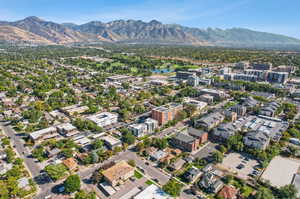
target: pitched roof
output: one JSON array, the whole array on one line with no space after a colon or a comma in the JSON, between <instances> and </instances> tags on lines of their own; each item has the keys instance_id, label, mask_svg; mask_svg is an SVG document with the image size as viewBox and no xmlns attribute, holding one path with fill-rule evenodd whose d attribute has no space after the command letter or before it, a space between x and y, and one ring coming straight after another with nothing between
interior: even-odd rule
<instances>
[{"instance_id":1,"label":"pitched roof","mask_svg":"<svg viewBox=\"0 0 300 199\"><path fill-rule=\"evenodd\" d=\"M230 186L226 185L226 187L225 185L219 193L218 196L223 197L225 199L231 199L235 198L238 192L238 190L232 186Z\"/></svg>"},{"instance_id":2,"label":"pitched roof","mask_svg":"<svg viewBox=\"0 0 300 199\"><path fill-rule=\"evenodd\" d=\"M77 164L74 158L70 157L72 158L70 158L63 160L63 164L69 169L72 170L76 168L77 166Z\"/></svg>"}]
</instances>

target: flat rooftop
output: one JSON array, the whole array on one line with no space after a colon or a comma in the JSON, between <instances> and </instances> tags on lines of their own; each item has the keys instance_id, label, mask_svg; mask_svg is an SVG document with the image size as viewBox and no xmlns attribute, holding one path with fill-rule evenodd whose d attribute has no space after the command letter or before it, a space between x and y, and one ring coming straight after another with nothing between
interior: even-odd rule
<instances>
[{"instance_id":1,"label":"flat rooftop","mask_svg":"<svg viewBox=\"0 0 300 199\"><path fill-rule=\"evenodd\" d=\"M112 181L120 179L128 173L135 170L135 168L131 166L125 161L120 161L113 166L109 168L102 172L103 176L104 176L112 182Z\"/></svg>"}]
</instances>

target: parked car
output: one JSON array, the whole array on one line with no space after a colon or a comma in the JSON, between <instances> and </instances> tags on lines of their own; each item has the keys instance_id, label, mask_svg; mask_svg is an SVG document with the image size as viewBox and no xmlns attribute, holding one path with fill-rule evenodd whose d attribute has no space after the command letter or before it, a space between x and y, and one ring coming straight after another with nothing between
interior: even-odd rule
<instances>
[{"instance_id":1,"label":"parked car","mask_svg":"<svg viewBox=\"0 0 300 199\"><path fill-rule=\"evenodd\" d=\"M235 168L239 169L243 169L245 166L246 165L240 164Z\"/></svg>"}]
</instances>

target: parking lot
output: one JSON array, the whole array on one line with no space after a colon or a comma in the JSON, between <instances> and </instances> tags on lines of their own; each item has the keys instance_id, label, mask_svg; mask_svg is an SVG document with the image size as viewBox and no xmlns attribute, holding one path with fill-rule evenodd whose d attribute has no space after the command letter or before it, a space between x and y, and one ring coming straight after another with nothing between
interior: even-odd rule
<instances>
[{"instance_id":1,"label":"parking lot","mask_svg":"<svg viewBox=\"0 0 300 199\"><path fill-rule=\"evenodd\" d=\"M194 158L198 158L201 159L206 158L212 155L213 153L213 152L217 151L217 148L216 148L218 144L214 143L208 142L205 146L200 149L192 154L192 155Z\"/></svg>"},{"instance_id":2,"label":"parking lot","mask_svg":"<svg viewBox=\"0 0 300 199\"><path fill-rule=\"evenodd\" d=\"M246 154L234 153L229 153L231 154L227 154L224 158L222 163L218 165L221 168L233 173L238 177L246 180L247 179L252 175L252 177L258 176L259 174L254 168L259 165L258 161L249 157L250 156Z\"/></svg>"},{"instance_id":3,"label":"parking lot","mask_svg":"<svg viewBox=\"0 0 300 199\"><path fill-rule=\"evenodd\" d=\"M279 187L287 185L291 183L293 179L295 173L297 173L300 165L300 161L295 159L285 158L278 156L276 156L270 163L269 165L263 174L261 178L263 180L268 181L274 186Z\"/></svg>"}]
</instances>

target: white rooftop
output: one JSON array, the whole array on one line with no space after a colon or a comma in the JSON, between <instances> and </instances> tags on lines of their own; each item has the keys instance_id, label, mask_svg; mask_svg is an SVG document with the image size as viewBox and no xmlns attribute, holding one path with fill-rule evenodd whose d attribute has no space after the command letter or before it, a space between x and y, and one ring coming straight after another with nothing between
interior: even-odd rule
<instances>
[{"instance_id":1,"label":"white rooftop","mask_svg":"<svg viewBox=\"0 0 300 199\"><path fill-rule=\"evenodd\" d=\"M165 193L162 189L157 186L153 184L149 186L144 190L134 197L134 199L171 199L172 197Z\"/></svg>"},{"instance_id":2,"label":"white rooftop","mask_svg":"<svg viewBox=\"0 0 300 199\"><path fill-rule=\"evenodd\" d=\"M43 129L30 133L30 135L32 139L37 139L45 134L49 134L48 133L56 131L56 128L54 127L51 127Z\"/></svg>"}]
</instances>

